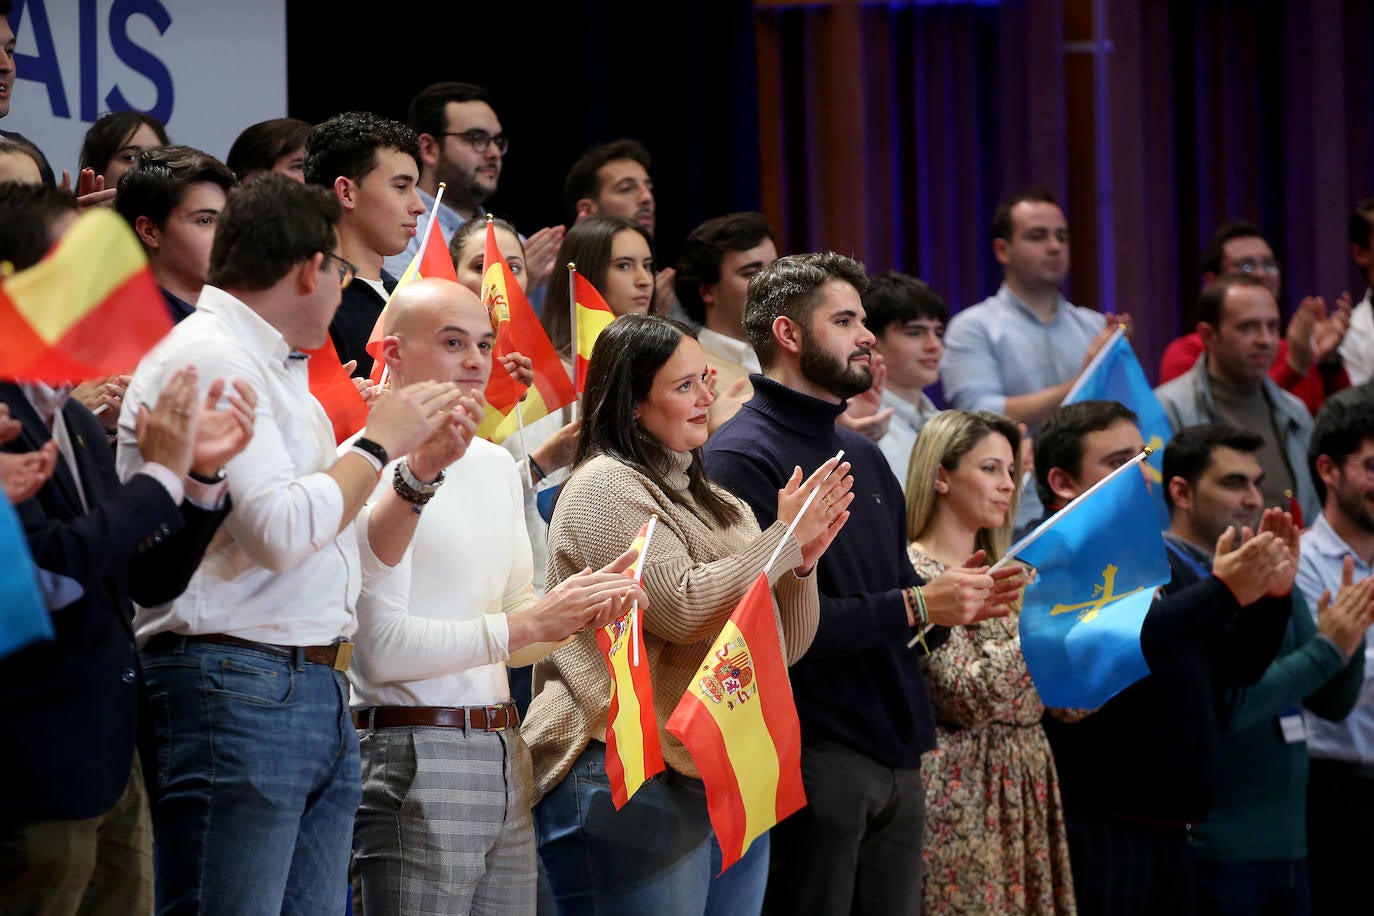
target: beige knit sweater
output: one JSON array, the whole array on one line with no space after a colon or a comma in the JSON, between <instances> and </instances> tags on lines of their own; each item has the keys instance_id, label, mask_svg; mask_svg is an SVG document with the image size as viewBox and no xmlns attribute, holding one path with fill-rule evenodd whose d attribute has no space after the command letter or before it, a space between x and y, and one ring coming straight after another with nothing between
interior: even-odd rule
<instances>
[{"instance_id":1,"label":"beige knit sweater","mask_svg":"<svg viewBox=\"0 0 1374 916\"><path fill-rule=\"evenodd\" d=\"M630 467L602 455L588 461L564 484L549 530L548 588L586 567L599 568L623 553L652 514L660 516L644 565L642 583L650 602L643 612L645 644L653 686L655 710L665 762L671 769L696 778L700 774L686 748L663 728L705 655L734 609L786 533L781 521L761 533L750 507L717 487L717 491L740 509L740 520L725 529L691 511L685 471L691 454L681 452L667 475L673 491L666 493ZM562 780L591 739L604 737L610 697L608 669L589 630L535 666L534 697L521 731L534 757L535 803ZM790 537L770 575L780 613L776 615L784 656L791 665L808 650L818 625L819 607L814 574L800 580L790 571L802 563L800 546Z\"/></svg>"}]
</instances>

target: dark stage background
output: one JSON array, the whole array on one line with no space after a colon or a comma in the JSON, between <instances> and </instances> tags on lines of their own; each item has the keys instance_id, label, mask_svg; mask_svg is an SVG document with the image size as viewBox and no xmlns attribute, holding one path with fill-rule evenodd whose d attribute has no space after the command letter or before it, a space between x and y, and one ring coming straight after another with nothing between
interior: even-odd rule
<instances>
[{"instance_id":1,"label":"dark stage background","mask_svg":"<svg viewBox=\"0 0 1374 916\"><path fill-rule=\"evenodd\" d=\"M490 88L512 146L492 209L528 232L561 219L561 181L571 161L590 143L631 135L645 142L654 156L660 264L672 263L684 234L704 218L739 209L762 209L771 218L783 252L829 248L856 255L872 270L897 267L925 278L957 308L983 299L999 282L986 227L997 198L1024 187L1047 186L1064 202L1074 239L1069 297L1078 304L1130 312L1137 320L1136 347L1151 378L1164 345L1192 322L1200 249L1216 224L1235 217L1259 221L1284 265L1284 310L1308 293L1363 292L1348 255L1346 221L1352 202L1374 192L1374 8L1365 0L1244 0L1185 3L1165 0L1029 0L901 3L645 2L598 0L577 4L478 5L412 2L396 8L349 2L322 5L288 1L289 113L314 121L352 107L403 118L411 94L431 82L449 78L477 82Z\"/></svg>"}]
</instances>

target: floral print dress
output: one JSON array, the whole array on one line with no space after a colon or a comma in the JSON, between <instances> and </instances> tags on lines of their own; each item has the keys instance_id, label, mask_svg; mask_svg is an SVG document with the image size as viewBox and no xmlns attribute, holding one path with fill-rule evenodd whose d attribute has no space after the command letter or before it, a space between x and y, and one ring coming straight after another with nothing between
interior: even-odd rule
<instances>
[{"instance_id":1,"label":"floral print dress","mask_svg":"<svg viewBox=\"0 0 1374 916\"><path fill-rule=\"evenodd\" d=\"M1027 671L1013 616L953 629L947 642L930 657L925 674L937 720L938 748L921 761L926 795L923 913L931 914L1072 914L1076 912L1058 781L1050 746L1040 723L1044 708ZM928 581L946 567L912 547L909 553L917 572Z\"/></svg>"}]
</instances>

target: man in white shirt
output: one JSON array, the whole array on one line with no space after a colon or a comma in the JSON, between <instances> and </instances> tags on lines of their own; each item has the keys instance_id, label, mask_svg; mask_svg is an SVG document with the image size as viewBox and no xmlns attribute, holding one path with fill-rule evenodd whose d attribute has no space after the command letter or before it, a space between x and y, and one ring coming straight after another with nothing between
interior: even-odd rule
<instances>
[{"instance_id":1,"label":"man in white shirt","mask_svg":"<svg viewBox=\"0 0 1374 916\"><path fill-rule=\"evenodd\" d=\"M742 322L747 290L751 278L778 258L774 237L764 215L745 211L711 219L698 226L685 239L674 277L674 287L684 312L692 322L701 326L697 338L705 350L715 385L716 399L709 409L708 422L712 432L733 416L754 394L747 375L761 372L759 361L747 339Z\"/></svg>"},{"instance_id":2,"label":"man in white shirt","mask_svg":"<svg viewBox=\"0 0 1374 916\"><path fill-rule=\"evenodd\" d=\"M326 191L271 174L233 192L219 220L208 276L195 311L138 365L121 415L119 468L126 480L141 467L132 420L179 368L194 363L203 377L242 378L259 394L254 439L225 466L232 507L182 596L162 606L138 608L135 620L155 736L152 750L155 895L157 911L342 913L353 818L360 795L358 747L348 714L344 674L351 651L354 605L362 582L398 562L418 518L399 494L379 501L355 528L354 522L391 454L407 454L420 481L434 481L470 438L481 409L450 384L428 383L396 390L375 400L361 439L339 458L328 419L308 390L306 362L299 350L321 346L352 267L335 253L339 204Z\"/></svg>"},{"instance_id":3,"label":"man in white shirt","mask_svg":"<svg viewBox=\"0 0 1374 916\"><path fill-rule=\"evenodd\" d=\"M581 628L604 625L621 613L624 599L644 596L624 573L635 554L628 552L604 570L576 575L536 601L521 485L513 458L501 447L475 439L424 508L413 541L390 576L358 601L357 653L350 672L354 720L359 732L365 782L353 840L364 910L370 916L416 913L535 912L536 856L529 800L532 780L529 752L520 737L505 667L535 662ZM486 309L471 291L450 281L427 279L410 284L391 302L382 353L395 384L442 380L476 392L485 388L495 339ZM430 499L404 457L388 468L377 491L406 490Z\"/></svg>"}]
</instances>

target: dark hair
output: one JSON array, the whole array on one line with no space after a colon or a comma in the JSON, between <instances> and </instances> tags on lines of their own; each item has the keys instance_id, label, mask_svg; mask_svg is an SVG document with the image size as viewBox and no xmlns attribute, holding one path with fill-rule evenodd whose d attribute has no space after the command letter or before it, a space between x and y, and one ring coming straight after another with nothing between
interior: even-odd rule
<instances>
[{"instance_id":1,"label":"dark hair","mask_svg":"<svg viewBox=\"0 0 1374 916\"><path fill-rule=\"evenodd\" d=\"M420 155L418 139L414 131L400 122L383 118L369 112L350 112L336 115L311 129L305 141L306 156L303 167L305 182L331 188L338 177L344 177L360 183L378 164L377 152L381 149L392 149L412 157L418 170Z\"/></svg>"},{"instance_id":2,"label":"dark hair","mask_svg":"<svg viewBox=\"0 0 1374 916\"><path fill-rule=\"evenodd\" d=\"M13 0L0 0L0 16L7 16L12 12L13 6Z\"/></svg>"},{"instance_id":3,"label":"dark hair","mask_svg":"<svg viewBox=\"0 0 1374 916\"><path fill-rule=\"evenodd\" d=\"M934 320L943 325L948 322L948 309L944 300L927 284L915 277L894 271L885 271L870 278L868 290L863 294L862 300L866 315L866 327L876 336L880 337L889 325L921 319Z\"/></svg>"},{"instance_id":4,"label":"dark hair","mask_svg":"<svg viewBox=\"0 0 1374 916\"><path fill-rule=\"evenodd\" d=\"M449 244L449 251L450 257L454 262L456 269L461 251L464 246L471 237L481 234L485 235L487 220L483 218L476 218L464 222L454 233ZM519 239L519 235L512 223L500 218L493 218L491 221L495 228L506 231ZM523 249L523 239L521 245Z\"/></svg>"},{"instance_id":5,"label":"dark hair","mask_svg":"<svg viewBox=\"0 0 1374 916\"><path fill-rule=\"evenodd\" d=\"M1199 295L1197 310L1197 320L1199 324L1205 323L1219 329L1224 302L1231 289L1236 287L1268 289L1260 278L1254 275L1239 273L1231 273L1220 276L1205 286Z\"/></svg>"},{"instance_id":6,"label":"dark hair","mask_svg":"<svg viewBox=\"0 0 1374 916\"><path fill-rule=\"evenodd\" d=\"M1320 499L1325 503L1326 487L1316 469L1317 457L1325 455L1338 464L1356 452L1365 440L1374 438L1374 402L1366 398L1337 397L1326 401L1317 414L1308 449L1308 468Z\"/></svg>"},{"instance_id":7,"label":"dark hair","mask_svg":"<svg viewBox=\"0 0 1374 916\"><path fill-rule=\"evenodd\" d=\"M1175 477L1181 477L1191 488L1195 488L1203 473L1211 466L1213 454L1218 447L1225 447L1242 453L1253 454L1264 446L1264 438L1255 432L1218 424L1201 424L1182 429L1172 437L1165 449L1162 466L1165 500L1171 511L1174 505L1168 484Z\"/></svg>"},{"instance_id":8,"label":"dark hair","mask_svg":"<svg viewBox=\"0 0 1374 916\"><path fill-rule=\"evenodd\" d=\"M310 123L300 119L287 117L262 121L245 128L234 141L224 162L240 181L254 173L272 171L280 158L304 147L306 139L313 127Z\"/></svg>"},{"instance_id":9,"label":"dark hair","mask_svg":"<svg viewBox=\"0 0 1374 916\"><path fill-rule=\"evenodd\" d=\"M417 134L428 134L437 138L447 130L446 108L449 103L482 102L494 108L492 98L486 89L475 84L449 81L432 84L419 92L410 102L407 117L408 126Z\"/></svg>"},{"instance_id":10,"label":"dark hair","mask_svg":"<svg viewBox=\"0 0 1374 916\"><path fill-rule=\"evenodd\" d=\"M642 165L646 172L650 171L651 161L647 149L638 141L631 139L622 139L594 146L585 151L573 164L566 176L563 191L563 202L570 222L575 221L578 201L586 198L595 199L601 194L602 185L598 171L610 162L620 160L632 160Z\"/></svg>"},{"instance_id":11,"label":"dark hair","mask_svg":"<svg viewBox=\"0 0 1374 916\"><path fill-rule=\"evenodd\" d=\"M121 178L114 204L115 209L133 228L139 216L147 216L155 225L162 226L170 213L181 201L190 185L200 182L213 183L227 192L239 183L228 166L204 152L185 146L165 146L142 151L132 167Z\"/></svg>"},{"instance_id":12,"label":"dark hair","mask_svg":"<svg viewBox=\"0 0 1374 916\"><path fill-rule=\"evenodd\" d=\"M828 280L841 280L850 284L862 295L867 290L868 282L862 263L834 252L793 255L780 258L754 276L749 285L742 322L748 338L764 370L769 369L776 354L776 344L771 326L778 317L786 316L805 328L809 327L809 320L820 300L819 290Z\"/></svg>"},{"instance_id":13,"label":"dark hair","mask_svg":"<svg viewBox=\"0 0 1374 916\"><path fill-rule=\"evenodd\" d=\"M610 265L613 240L620 231L631 230L639 234L653 252L652 238L643 226L629 218L602 214L576 222L564 236L548 285L540 320L554 347L565 356L571 352L571 320L569 312L569 276L565 266L572 261L579 271L599 292L603 290ZM652 315L656 308L656 290L651 292L649 311Z\"/></svg>"},{"instance_id":14,"label":"dark hair","mask_svg":"<svg viewBox=\"0 0 1374 916\"><path fill-rule=\"evenodd\" d=\"M79 156L79 169L91 168L98 174L103 175L110 161L140 127L146 125L152 129L163 146L170 142L163 124L151 115L136 111L123 111L107 114L98 119L86 132Z\"/></svg>"},{"instance_id":15,"label":"dark hair","mask_svg":"<svg viewBox=\"0 0 1374 916\"><path fill-rule=\"evenodd\" d=\"M39 184L26 184L15 182L2 182L0 186L0 262L8 262L17 270L23 270L36 264L53 245L53 225L61 216L78 211L76 201L71 192Z\"/></svg>"},{"instance_id":16,"label":"dark hair","mask_svg":"<svg viewBox=\"0 0 1374 916\"><path fill-rule=\"evenodd\" d=\"M1037 202L1058 205L1056 198L1050 191L1043 189L1033 189L1013 195L999 202L993 214L991 225L991 238L1011 241L1013 230L1011 211L1017 205L1024 202Z\"/></svg>"},{"instance_id":17,"label":"dark hair","mask_svg":"<svg viewBox=\"0 0 1374 916\"><path fill-rule=\"evenodd\" d=\"M642 430L635 418L636 407L648 397L656 374L677 350L684 338L695 336L689 327L661 316L630 314L617 318L599 335L589 362L574 472L587 460L603 454L635 469L667 494L674 492L662 473L672 455L666 446ZM698 448L693 450L687 474L694 509L701 509L720 525L732 524L741 518L737 507L714 490L707 477Z\"/></svg>"},{"instance_id":18,"label":"dark hair","mask_svg":"<svg viewBox=\"0 0 1374 916\"><path fill-rule=\"evenodd\" d=\"M1255 237L1263 238L1262 232L1255 223L1247 221L1232 221L1223 224L1216 229L1210 237L1201 257L1201 269L1204 274L1209 273L1216 275L1221 275L1225 244L1234 239Z\"/></svg>"},{"instance_id":19,"label":"dark hair","mask_svg":"<svg viewBox=\"0 0 1374 916\"><path fill-rule=\"evenodd\" d=\"M1127 407L1115 401L1089 400L1063 406L1048 418L1034 439L1034 459L1037 495L1045 507L1055 504L1056 497L1048 481L1049 470L1058 467L1076 478L1082 472L1083 440L1087 434L1104 430L1121 420L1127 420L1138 425L1138 416Z\"/></svg>"},{"instance_id":20,"label":"dark hair","mask_svg":"<svg viewBox=\"0 0 1374 916\"><path fill-rule=\"evenodd\" d=\"M1349 240L1351 244L1363 248L1369 248L1371 244L1371 237L1374 237L1374 197L1367 197L1358 202L1350 214L1348 224Z\"/></svg>"},{"instance_id":21,"label":"dark hair","mask_svg":"<svg viewBox=\"0 0 1374 916\"><path fill-rule=\"evenodd\" d=\"M341 206L333 193L317 186L305 185L279 174L268 173L232 190L219 218L210 257L208 282L223 289L258 291L269 288L287 274L294 266L318 253L332 251L336 243L336 226L341 214Z\"/></svg>"},{"instance_id":22,"label":"dark hair","mask_svg":"<svg viewBox=\"0 0 1374 916\"><path fill-rule=\"evenodd\" d=\"M706 308L700 294L700 286L719 282L721 263L726 253L732 251L746 251L759 245L766 239L774 239L765 215L755 212L739 212L707 220L695 228L686 238L676 266L674 289L686 315L698 324L705 324Z\"/></svg>"},{"instance_id":23,"label":"dark hair","mask_svg":"<svg viewBox=\"0 0 1374 916\"><path fill-rule=\"evenodd\" d=\"M16 133L5 133L0 135L0 154L16 153L28 156L35 164L40 174L40 182L51 187L55 184L51 167L42 151L33 143L25 137Z\"/></svg>"}]
</instances>

